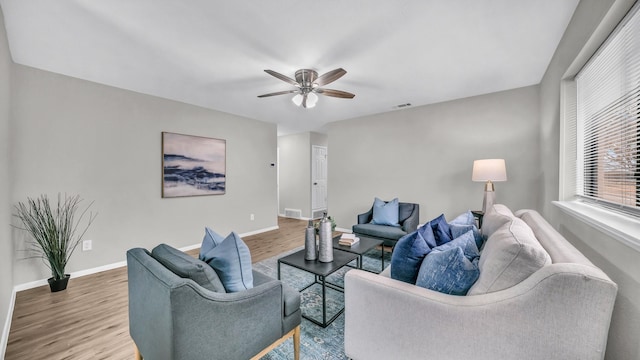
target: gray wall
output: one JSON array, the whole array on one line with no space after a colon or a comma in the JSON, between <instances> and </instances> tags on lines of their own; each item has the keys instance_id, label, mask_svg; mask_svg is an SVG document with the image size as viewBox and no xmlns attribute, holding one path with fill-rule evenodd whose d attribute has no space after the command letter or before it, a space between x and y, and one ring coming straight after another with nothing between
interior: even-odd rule
<instances>
[{"instance_id":1,"label":"gray wall","mask_svg":"<svg viewBox=\"0 0 640 360\"><path fill-rule=\"evenodd\" d=\"M350 229L356 221L356 215L369 209L375 196L387 200L398 196L400 201L420 203L421 222L425 222L443 213L449 218L469 209L482 209L483 184L471 182L472 160L486 158L506 158L508 181L496 183L497 201L515 209L536 207L538 194L538 103L538 86L532 86L518 89L332 123L328 126L329 144L329 196L330 214L335 217L338 227Z\"/></svg>"},{"instance_id":2,"label":"gray wall","mask_svg":"<svg viewBox=\"0 0 640 360\"><path fill-rule=\"evenodd\" d=\"M312 198L311 171L312 145L327 146L328 142L327 134L313 132L302 133L278 136L278 145L280 157L279 170L279 213L284 214L284 208L301 209L303 218L312 218L312 208L311 196Z\"/></svg>"},{"instance_id":3,"label":"gray wall","mask_svg":"<svg viewBox=\"0 0 640 360\"><path fill-rule=\"evenodd\" d=\"M302 217L311 218L311 198L310 193L311 169L310 156L311 158L310 136L309 132L295 134L278 136L279 160L279 214L285 214L285 208L298 209L302 211Z\"/></svg>"},{"instance_id":4,"label":"gray wall","mask_svg":"<svg viewBox=\"0 0 640 360\"><path fill-rule=\"evenodd\" d=\"M608 340L606 359L615 360L640 359L640 265L638 252L592 227L559 211L551 202L558 199L559 187L559 168L560 90L560 81L576 58L586 60L632 5L632 0L616 1L582 0L560 44L540 85L540 95L541 173L542 179L541 194L543 215L553 223L561 233L617 283L619 288ZM592 35L600 40L588 46L584 53L579 54Z\"/></svg>"},{"instance_id":5,"label":"gray wall","mask_svg":"<svg viewBox=\"0 0 640 360\"><path fill-rule=\"evenodd\" d=\"M9 134L10 128L10 97L11 59L9 52L3 14L0 8L0 275L0 321L0 327L7 331L4 327L7 319L13 286L13 251L11 239L11 230L9 225L11 221L11 201L10 197L11 191L9 176L11 169L10 164L9 149L10 138ZM0 345L0 359L4 353L4 349Z\"/></svg>"},{"instance_id":6,"label":"gray wall","mask_svg":"<svg viewBox=\"0 0 640 360\"><path fill-rule=\"evenodd\" d=\"M58 192L81 195L84 199L96 201L92 209L100 213L85 238L93 239L93 251L75 253L68 267L70 272L88 269L125 260L125 250L137 246L149 248L163 242L179 247L201 243L206 225L225 235L232 230L243 233L277 226L276 183L276 168L269 165L276 162L276 125L115 88L14 64L12 95L12 161L13 203L44 193L54 197ZM161 199L161 135L163 131L226 139L227 151L227 190L225 195ZM24 260L21 255L14 263L14 283L19 284L49 277L45 267L37 260ZM15 235L16 247L20 246L20 237ZM255 220L249 221L253 212Z\"/></svg>"}]
</instances>

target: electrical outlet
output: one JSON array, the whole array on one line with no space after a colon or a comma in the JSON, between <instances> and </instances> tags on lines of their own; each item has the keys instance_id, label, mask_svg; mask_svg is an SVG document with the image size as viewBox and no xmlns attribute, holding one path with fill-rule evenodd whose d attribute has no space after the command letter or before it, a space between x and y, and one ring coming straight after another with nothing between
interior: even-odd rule
<instances>
[{"instance_id":1,"label":"electrical outlet","mask_svg":"<svg viewBox=\"0 0 640 360\"><path fill-rule=\"evenodd\" d=\"M254 214L250 214L250 220L253 221L255 220L255 218Z\"/></svg>"},{"instance_id":2,"label":"electrical outlet","mask_svg":"<svg viewBox=\"0 0 640 360\"><path fill-rule=\"evenodd\" d=\"M82 243L82 251L88 251L92 250L92 240L83 240Z\"/></svg>"}]
</instances>

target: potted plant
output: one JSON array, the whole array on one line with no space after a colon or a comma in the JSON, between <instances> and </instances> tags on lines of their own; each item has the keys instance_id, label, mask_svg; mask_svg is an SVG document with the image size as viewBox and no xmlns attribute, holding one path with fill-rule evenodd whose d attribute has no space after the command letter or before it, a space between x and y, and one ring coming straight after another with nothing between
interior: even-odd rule
<instances>
[{"instance_id":1,"label":"potted plant","mask_svg":"<svg viewBox=\"0 0 640 360\"><path fill-rule=\"evenodd\" d=\"M16 227L28 232L31 236L29 240L29 250L33 250L36 255L33 257L40 257L51 271L52 277L48 281L52 292L60 291L66 289L70 275L65 273L65 268L71 256L97 214L89 213L86 225L81 226L82 221L93 202L84 209L76 220L76 214L82 201L79 195L70 196L58 194L57 206L53 209L47 196L41 195L35 199L28 198L26 203L19 202L15 207L16 212L14 216L20 219L24 227Z\"/></svg>"}]
</instances>

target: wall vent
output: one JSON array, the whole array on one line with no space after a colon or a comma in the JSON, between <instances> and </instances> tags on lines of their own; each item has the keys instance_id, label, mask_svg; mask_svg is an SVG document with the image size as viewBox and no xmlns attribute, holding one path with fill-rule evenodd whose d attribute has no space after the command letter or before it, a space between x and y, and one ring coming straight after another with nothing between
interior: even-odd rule
<instances>
[{"instance_id":1,"label":"wall vent","mask_svg":"<svg viewBox=\"0 0 640 360\"><path fill-rule=\"evenodd\" d=\"M314 210L312 215L312 219L321 219L326 211L328 211L325 209L321 209L317 210Z\"/></svg>"},{"instance_id":2,"label":"wall vent","mask_svg":"<svg viewBox=\"0 0 640 360\"><path fill-rule=\"evenodd\" d=\"M294 218L298 218L298 219L302 217L302 213L300 209L295 209L285 208L284 211L285 212L284 215L286 217Z\"/></svg>"}]
</instances>

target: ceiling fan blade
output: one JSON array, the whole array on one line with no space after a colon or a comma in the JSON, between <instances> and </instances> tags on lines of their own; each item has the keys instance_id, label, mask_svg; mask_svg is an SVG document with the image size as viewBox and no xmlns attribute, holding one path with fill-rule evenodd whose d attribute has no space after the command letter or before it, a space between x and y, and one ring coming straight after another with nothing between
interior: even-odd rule
<instances>
[{"instance_id":1,"label":"ceiling fan blade","mask_svg":"<svg viewBox=\"0 0 640 360\"><path fill-rule=\"evenodd\" d=\"M299 90L288 90L286 91L282 91L276 92L260 95L257 97L261 98L273 96L286 94L295 93L299 92Z\"/></svg>"},{"instance_id":2,"label":"ceiling fan blade","mask_svg":"<svg viewBox=\"0 0 640 360\"><path fill-rule=\"evenodd\" d=\"M314 83L318 86L321 86L326 85L335 81L340 78L346 74L346 70L342 69L343 68L340 68L333 70L326 73L317 78Z\"/></svg>"},{"instance_id":3,"label":"ceiling fan blade","mask_svg":"<svg viewBox=\"0 0 640 360\"><path fill-rule=\"evenodd\" d=\"M284 75L279 73L272 70L263 70L267 73L281 80L291 84L295 86L300 87L300 84L293 79Z\"/></svg>"},{"instance_id":4,"label":"ceiling fan blade","mask_svg":"<svg viewBox=\"0 0 640 360\"><path fill-rule=\"evenodd\" d=\"M327 96L342 98L346 98L350 99L355 97L355 94L350 93L345 91L329 89L315 89L314 91L320 94Z\"/></svg>"}]
</instances>

